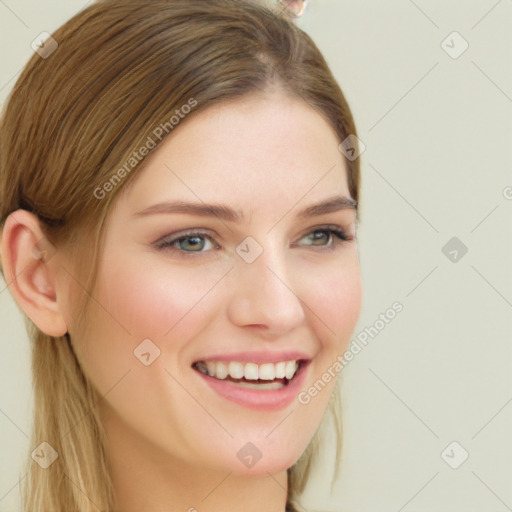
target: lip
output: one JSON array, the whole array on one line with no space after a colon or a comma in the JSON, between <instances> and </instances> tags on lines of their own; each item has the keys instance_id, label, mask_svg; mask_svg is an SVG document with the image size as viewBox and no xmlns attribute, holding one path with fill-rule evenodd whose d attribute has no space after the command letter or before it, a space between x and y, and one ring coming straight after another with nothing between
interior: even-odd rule
<instances>
[{"instance_id":1,"label":"lip","mask_svg":"<svg viewBox=\"0 0 512 512\"><path fill-rule=\"evenodd\" d=\"M247 351L228 354L212 354L196 360L194 363L201 361L220 361L225 362L234 361L244 363L253 362L257 364L272 363L295 360L296 361L301 360L310 361L312 358L307 354L293 350L277 352L272 353L267 350L265 351L255 351L251 352Z\"/></svg>"},{"instance_id":2,"label":"lip","mask_svg":"<svg viewBox=\"0 0 512 512\"><path fill-rule=\"evenodd\" d=\"M292 380L285 386L279 389L268 390L262 390L240 387L228 380L223 380L208 376L197 370L193 370L209 387L219 395L224 398L239 405L255 410L268 412L280 410L290 405L299 393L307 377L310 360L303 362Z\"/></svg>"}]
</instances>

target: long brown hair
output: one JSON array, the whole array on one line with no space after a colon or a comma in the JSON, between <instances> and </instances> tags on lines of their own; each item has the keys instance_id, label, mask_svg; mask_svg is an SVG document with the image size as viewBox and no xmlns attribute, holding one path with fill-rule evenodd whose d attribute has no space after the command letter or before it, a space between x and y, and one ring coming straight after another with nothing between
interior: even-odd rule
<instances>
[{"instance_id":1,"label":"long brown hair","mask_svg":"<svg viewBox=\"0 0 512 512\"><path fill-rule=\"evenodd\" d=\"M341 141L356 131L350 109L323 56L309 36L285 16L248 0L100 0L78 13L51 35L58 45L46 58L34 53L15 84L0 120L0 228L9 214L22 207L38 216L49 244L68 250L74 263L73 274L87 291L73 305L84 331L103 239L105 218L118 193L136 176L145 158L133 163L133 152L152 139L157 145L164 139L155 136L155 128L164 125L170 134L169 119L186 104L192 107L189 117L215 104L253 93L265 93L273 83L315 108L332 126ZM46 335L26 316L26 323L32 346L34 418L31 436L32 449L45 440L59 453L59 459L46 470L27 457L27 477L23 482L23 510L32 512L79 511L83 512L110 511L115 508L115 496L103 448L104 433L96 408L100 398L85 377L76 358L69 333L59 338ZM288 469L288 510L301 511L299 500L317 455L322 427L318 429L310 444L295 465ZM345 159L348 171L348 187L353 200L359 201L359 160ZM341 422L338 387L334 389L329 406L337 433L337 461L341 450Z\"/></svg>"}]
</instances>

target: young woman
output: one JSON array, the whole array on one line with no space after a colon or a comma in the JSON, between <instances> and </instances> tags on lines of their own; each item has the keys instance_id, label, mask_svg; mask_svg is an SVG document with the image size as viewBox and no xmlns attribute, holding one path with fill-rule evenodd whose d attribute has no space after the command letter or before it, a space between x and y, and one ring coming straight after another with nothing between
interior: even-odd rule
<instances>
[{"instance_id":1,"label":"young woman","mask_svg":"<svg viewBox=\"0 0 512 512\"><path fill-rule=\"evenodd\" d=\"M316 45L290 19L253 2L237 0L117 0L92 3L41 43L14 87L3 114L0 129L0 181L1 261L6 284L26 317L32 344L35 411L27 475L23 482L23 511L113 511L284 512L304 510L300 499L320 446L322 427L331 416L340 437L339 395L336 386L342 356L358 320L361 304L361 283L356 233L359 180L358 160L345 156L339 145L357 132L347 102Z\"/></svg>"}]
</instances>

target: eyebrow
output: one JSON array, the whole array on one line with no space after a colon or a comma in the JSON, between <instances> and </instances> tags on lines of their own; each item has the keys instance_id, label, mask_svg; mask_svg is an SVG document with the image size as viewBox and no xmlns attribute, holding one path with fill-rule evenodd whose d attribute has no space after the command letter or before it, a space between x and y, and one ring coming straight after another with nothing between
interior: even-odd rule
<instances>
[{"instance_id":1,"label":"eyebrow","mask_svg":"<svg viewBox=\"0 0 512 512\"><path fill-rule=\"evenodd\" d=\"M232 208L226 205L218 204L195 203L180 201L164 202L156 204L134 214L136 217L164 213L171 214L179 213L207 217L214 216L227 221L239 223L244 220L245 216L241 210ZM297 213L296 217L300 219L308 218L347 209L357 210L357 202L349 197L341 196L334 196L318 203L308 206Z\"/></svg>"}]
</instances>

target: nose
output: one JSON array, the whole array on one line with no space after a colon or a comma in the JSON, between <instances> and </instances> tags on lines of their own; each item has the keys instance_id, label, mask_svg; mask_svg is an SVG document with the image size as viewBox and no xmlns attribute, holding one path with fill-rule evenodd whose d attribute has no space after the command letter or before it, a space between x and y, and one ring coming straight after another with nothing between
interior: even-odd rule
<instances>
[{"instance_id":1,"label":"nose","mask_svg":"<svg viewBox=\"0 0 512 512\"><path fill-rule=\"evenodd\" d=\"M304 321L304 305L297 293L296 286L300 278L286 260L284 252L280 249L267 247L255 261L248 263L241 258L237 261L236 270L231 277L234 282L232 294L228 309L228 314L232 322L239 326L258 326L265 336L280 336L294 329Z\"/></svg>"}]
</instances>

